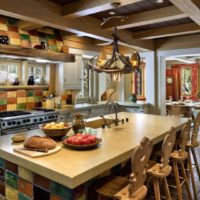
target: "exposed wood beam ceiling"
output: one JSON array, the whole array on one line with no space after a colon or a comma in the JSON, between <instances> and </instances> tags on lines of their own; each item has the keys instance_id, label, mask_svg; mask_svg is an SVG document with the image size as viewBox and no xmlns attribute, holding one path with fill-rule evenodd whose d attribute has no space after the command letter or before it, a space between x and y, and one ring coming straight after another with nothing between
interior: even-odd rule
<instances>
[{"instance_id":1,"label":"exposed wood beam ceiling","mask_svg":"<svg viewBox=\"0 0 200 200\"><path fill-rule=\"evenodd\" d=\"M174 6L169 6L167 7L149 11L145 11L140 13L129 15L127 19L120 23L121 22L117 23L118 30L119 29L124 29L138 26L142 26L157 23L171 20L184 18L188 16L186 14L182 12ZM113 21L110 21L103 26L103 28L112 28L114 25Z\"/></svg>"},{"instance_id":2,"label":"exposed wood beam ceiling","mask_svg":"<svg viewBox=\"0 0 200 200\"><path fill-rule=\"evenodd\" d=\"M200 26L194 23L190 23L188 24L184 24L173 26L161 28L149 30L147 31L140 31L133 33L133 39L149 39L162 38L172 36L183 35L187 34L191 34L200 32Z\"/></svg>"},{"instance_id":3,"label":"exposed wood beam ceiling","mask_svg":"<svg viewBox=\"0 0 200 200\"><path fill-rule=\"evenodd\" d=\"M68 4L62 7L62 15L69 18L73 18L86 16L103 11L108 10L113 8L111 4L111 3L115 1L111 0L80 0L80 1ZM121 6L123 6L135 3L143 0L119 0L116 2L120 2L121 4Z\"/></svg>"},{"instance_id":4,"label":"exposed wood beam ceiling","mask_svg":"<svg viewBox=\"0 0 200 200\"><path fill-rule=\"evenodd\" d=\"M33 23L36 23L45 26L47 26L62 30L67 31L78 34L83 34L89 37L106 41L112 41L112 31L102 31L100 26L100 22L98 19L94 19L90 17L85 17L80 19L76 19L72 20L62 17L61 12L61 6L50 2L46 0L42 0L38 1L33 0L27 4L27 0L22 0L18 1L14 0L7 0L5 1L0 1L0 14L16 18ZM140 48L142 50L153 50L153 41L136 41L132 39L132 33L126 30L121 30L119 36L125 41L120 43L125 46L132 47Z\"/></svg>"},{"instance_id":5,"label":"exposed wood beam ceiling","mask_svg":"<svg viewBox=\"0 0 200 200\"><path fill-rule=\"evenodd\" d=\"M198 0L170 0L171 4L172 3L183 12L189 16L193 21L199 25L200 25L200 1Z\"/></svg>"}]
</instances>

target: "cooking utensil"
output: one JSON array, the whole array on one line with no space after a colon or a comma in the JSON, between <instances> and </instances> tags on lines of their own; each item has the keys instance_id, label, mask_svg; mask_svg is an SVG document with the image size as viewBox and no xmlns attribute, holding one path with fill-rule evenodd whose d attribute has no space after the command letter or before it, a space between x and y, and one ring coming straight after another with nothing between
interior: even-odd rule
<instances>
[{"instance_id":1,"label":"cooking utensil","mask_svg":"<svg viewBox=\"0 0 200 200\"><path fill-rule=\"evenodd\" d=\"M48 153L49 150L47 149L35 149L23 147L22 147L18 149L21 150L25 150L32 151L41 152Z\"/></svg>"}]
</instances>

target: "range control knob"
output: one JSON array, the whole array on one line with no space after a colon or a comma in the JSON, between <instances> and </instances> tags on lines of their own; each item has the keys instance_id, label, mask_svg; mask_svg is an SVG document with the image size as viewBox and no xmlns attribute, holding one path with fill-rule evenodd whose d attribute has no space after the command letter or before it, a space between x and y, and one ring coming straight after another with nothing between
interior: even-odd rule
<instances>
[{"instance_id":1,"label":"range control knob","mask_svg":"<svg viewBox=\"0 0 200 200\"><path fill-rule=\"evenodd\" d=\"M12 123L10 122L6 123L10 126Z\"/></svg>"},{"instance_id":2,"label":"range control knob","mask_svg":"<svg viewBox=\"0 0 200 200\"><path fill-rule=\"evenodd\" d=\"M19 121L18 120L17 125L20 125L22 123Z\"/></svg>"},{"instance_id":3,"label":"range control knob","mask_svg":"<svg viewBox=\"0 0 200 200\"><path fill-rule=\"evenodd\" d=\"M24 118L23 123L26 123L28 121L25 119Z\"/></svg>"},{"instance_id":4,"label":"range control knob","mask_svg":"<svg viewBox=\"0 0 200 200\"><path fill-rule=\"evenodd\" d=\"M37 122L37 119L32 120L35 122Z\"/></svg>"},{"instance_id":5,"label":"range control knob","mask_svg":"<svg viewBox=\"0 0 200 200\"><path fill-rule=\"evenodd\" d=\"M42 119L41 117L39 120L40 122L44 120Z\"/></svg>"},{"instance_id":6,"label":"range control knob","mask_svg":"<svg viewBox=\"0 0 200 200\"><path fill-rule=\"evenodd\" d=\"M17 123L14 121L11 123L14 125Z\"/></svg>"},{"instance_id":7,"label":"range control knob","mask_svg":"<svg viewBox=\"0 0 200 200\"><path fill-rule=\"evenodd\" d=\"M30 119L27 119L27 122L30 122Z\"/></svg>"}]
</instances>

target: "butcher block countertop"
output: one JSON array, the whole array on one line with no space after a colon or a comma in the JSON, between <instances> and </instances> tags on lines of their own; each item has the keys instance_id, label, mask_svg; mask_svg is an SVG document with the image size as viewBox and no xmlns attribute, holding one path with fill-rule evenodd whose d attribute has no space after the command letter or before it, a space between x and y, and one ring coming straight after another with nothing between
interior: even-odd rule
<instances>
[{"instance_id":1,"label":"butcher block countertop","mask_svg":"<svg viewBox=\"0 0 200 200\"><path fill-rule=\"evenodd\" d=\"M13 149L17 145L13 145L11 139L12 135L1 136L0 141L0 157L5 159L30 170L66 186L72 189L96 176L131 157L132 151L139 143L141 139L145 136L149 137L155 144L162 140L167 131L173 126L178 130L180 130L182 126L187 120L186 118L179 118L145 114L120 112L118 114L119 118L129 118L129 122L125 122L125 124L121 124L118 126L111 126L111 128L99 129L97 131L97 137L102 138L102 142L96 149L88 150L74 150L63 147L59 152L45 157L37 158L31 158L13 151ZM27 137L33 135L44 135L41 130L37 129L25 133ZM60 142L57 144L63 146Z\"/></svg>"}]
</instances>

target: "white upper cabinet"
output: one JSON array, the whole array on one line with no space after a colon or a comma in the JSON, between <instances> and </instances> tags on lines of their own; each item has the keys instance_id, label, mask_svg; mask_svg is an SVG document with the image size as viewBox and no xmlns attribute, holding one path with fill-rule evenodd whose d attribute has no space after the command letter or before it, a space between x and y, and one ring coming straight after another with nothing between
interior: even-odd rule
<instances>
[{"instance_id":1,"label":"white upper cabinet","mask_svg":"<svg viewBox=\"0 0 200 200\"><path fill-rule=\"evenodd\" d=\"M70 89L77 90L81 90L82 78L82 71L83 65L82 56L80 55L76 55L76 61L72 63L64 63L64 75L63 73L64 81L64 89Z\"/></svg>"}]
</instances>

